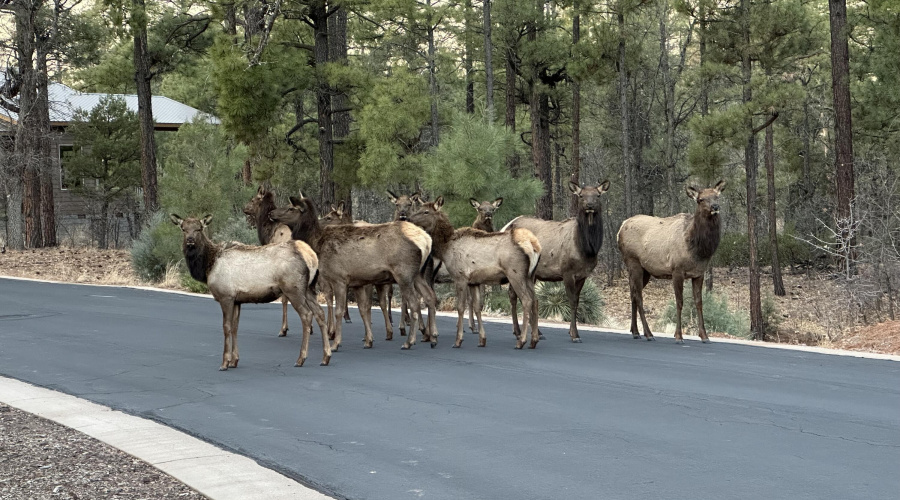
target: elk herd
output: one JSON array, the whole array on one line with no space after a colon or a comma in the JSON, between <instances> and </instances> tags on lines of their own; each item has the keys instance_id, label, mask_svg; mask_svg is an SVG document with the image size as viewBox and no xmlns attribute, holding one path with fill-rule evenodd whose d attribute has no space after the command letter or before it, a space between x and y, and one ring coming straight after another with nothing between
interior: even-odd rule
<instances>
[{"instance_id":1,"label":"elk herd","mask_svg":"<svg viewBox=\"0 0 900 500\"><path fill-rule=\"evenodd\" d=\"M387 193L395 208L393 222L378 224L351 220L342 203L321 216L314 202L301 194L290 198L290 205L277 208L273 191L262 185L243 210L257 228L260 246L210 241L205 231L213 217L184 219L171 213L171 221L182 229L184 258L192 278L205 283L222 310L224 342L221 370L237 367L239 359L237 335L242 303L267 303L281 297L283 308L280 337L288 332L288 303L300 315L302 333L301 348L296 367L305 364L314 318L322 334L323 367L342 344L342 318L349 322L347 303L349 291L355 296L365 332L364 348L372 348L371 301L376 293L383 313L387 341L393 339L392 288L397 285L401 298L400 333L407 338L400 348L409 349L416 344L419 330L433 349L438 341L435 282L452 283L456 293L457 326L454 348L463 345L465 309L470 309L469 328L479 335L478 347L487 346L482 314L485 285L508 285L515 349L536 347L540 338L535 280L563 282L571 312L569 335L572 342L581 343L576 318L581 290L597 263L604 236L601 200L609 188L609 180L593 185L568 184L577 202L576 216L562 221L549 221L526 216L517 217L495 232L492 219L504 200L485 201L469 200L478 215L471 227L454 228L443 208L443 196L428 202L420 192L411 195ZM708 342L702 311L702 279L720 240L719 197L726 183L702 190L687 186L687 195L696 202L695 211L662 218L638 214L622 222L616 239L629 279L631 306L631 334L639 339L638 315L647 340L654 340L645 315L642 292L651 277L672 280L676 301L676 342L683 343L681 319L684 280L691 279L701 341ZM317 293L325 295L327 315L317 300ZM518 319L518 301L522 303L522 328Z\"/></svg>"}]
</instances>

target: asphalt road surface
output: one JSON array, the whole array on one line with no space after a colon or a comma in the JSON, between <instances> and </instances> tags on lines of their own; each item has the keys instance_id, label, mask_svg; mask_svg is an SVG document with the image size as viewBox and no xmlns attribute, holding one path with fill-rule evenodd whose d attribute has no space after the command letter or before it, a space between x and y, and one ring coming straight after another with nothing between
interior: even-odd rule
<instances>
[{"instance_id":1,"label":"asphalt road surface","mask_svg":"<svg viewBox=\"0 0 900 500\"><path fill-rule=\"evenodd\" d=\"M676 345L671 338L645 343L620 334L583 332L583 344L571 344L564 330L548 330L536 350L516 350L508 325L489 324L487 348L476 348L477 336L467 333L462 349L451 349L456 320L439 317L440 341L435 350L421 344L402 352L399 338L384 342L380 314L374 313L376 347L364 351L359 316L344 328L344 344L327 368L318 366L322 348L317 330L310 344L310 358L303 369L292 366L299 352L299 318L292 314L289 337L277 338L281 304L243 307L239 337L240 367L219 373L222 345L220 307L210 299L135 289L51 284L0 279L0 374L68 393L172 426L252 458L340 499L670 499L727 498L856 499L897 498L900 484L900 364L895 362L721 343Z\"/></svg>"}]
</instances>

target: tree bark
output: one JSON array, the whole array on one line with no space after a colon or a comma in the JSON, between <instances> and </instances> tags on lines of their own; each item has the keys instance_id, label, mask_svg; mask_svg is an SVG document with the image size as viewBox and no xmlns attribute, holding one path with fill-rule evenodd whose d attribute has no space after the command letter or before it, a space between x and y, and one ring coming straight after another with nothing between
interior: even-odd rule
<instances>
[{"instance_id":1,"label":"tree bark","mask_svg":"<svg viewBox=\"0 0 900 500\"><path fill-rule=\"evenodd\" d=\"M474 82L473 55L474 47L472 33L474 29L472 18L472 0L464 0L464 60L463 60L466 86L466 100L465 105L466 113L474 114Z\"/></svg>"},{"instance_id":2,"label":"tree bark","mask_svg":"<svg viewBox=\"0 0 900 500\"><path fill-rule=\"evenodd\" d=\"M341 65L347 65L348 46L347 31L348 13L345 7L341 6L329 18L329 28L328 37L330 61ZM342 143L350 134L351 118L347 93L342 90L334 90L333 95L333 133L335 142ZM341 184L336 184L336 199L345 202L344 213L353 214L352 186L345 186ZM337 156L341 158L346 158L349 152Z\"/></svg>"},{"instance_id":3,"label":"tree bark","mask_svg":"<svg viewBox=\"0 0 900 500\"><path fill-rule=\"evenodd\" d=\"M134 63L136 90L138 101L138 115L141 132L141 165L144 211L145 220L149 220L149 216L158 210L157 162L152 107L152 96L151 81L153 76L150 66L150 60L149 56L145 0L132 0L132 28L134 32Z\"/></svg>"},{"instance_id":4,"label":"tree bark","mask_svg":"<svg viewBox=\"0 0 900 500\"><path fill-rule=\"evenodd\" d=\"M38 248L42 247L42 238L40 209L41 181L39 167L36 155L36 148L32 147L28 154L32 157L28 160L24 175L24 192L23 207L25 227L25 244L26 248ZM33 147L37 142L37 136L32 136L29 140Z\"/></svg>"},{"instance_id":5,"label":"tree bark","mask_svg":"<svg viewBox=\"0 0 900 500\"><path fill-rule=\"evenodd\" d=\"M849 79L849 56L846 0L829 0L831 39L831 46L833 101L835 116L835 158L837 206L837 218L845 219L851 216L850 205L854 197L854 168Z\"/></svg>"},{"instance_id":6,"label":"tree bark","mask_svg":"<svg viewBox=\"0 0 900 500\"><path fill-rule=\"evenodd\" d=\"M625 212L627 217L634 215L634 182L630 154L629 114L627 94L628 82L626 66L625 26L623 8L620 1L619 10L617 15L619 34L617 66L620 116L622 158L622 166L624 174L625 184L624 188L625 194Z\"/></svg>"},{"instance_id":7,"label":"tree bark","mask_svg":"<svg viewBox=\"0 0 900 500\"><path fill-rule=\"evenodd\" d=\"M774 139L773 124L770 123L766 128L765 133L765 163L767 175L767 202L769 225L769 237L771 253L772 271L774 295L778 296L783 296L786 294L783 282L781 268L778 256L777 225L776 205L774 155Z\"/></svg>"},{"instance_id":8,"label":"tree bark","mask_svg":"<svg viewBox=\"0 0 900 500\"><path fill-rule=\"evenodd\" d=\"M49 117L48 72L47 62L52 39L42 38L37 45L37 85L35 110L37 115L39 135L38 139L37 158L41 189L40 198L40 221L42 246L47 247L57 246L53 172L51 133Z\"/></svg>"},{"instance_id":9,"label":"tree bark","mask_svg":"<svg viewBox=\"0 0 900 500\"><path fill-rule=\"evenodd\" d=\"M752 114L748 113L746 119L746 129L745 160L749 259L750 327L752 338L765 341L765 332L761 309L760 276L757 239L757 216L756 211L757 193L756 186L757 182L758 160L757 146L753 125ZM749 52L750 46L750 0L741 0L740 4L741 14L741 33L743 40L741 51L742 92L742 101L746 107L752 100L751 78L752 74L752 60Z\"/></svg>"},{"instance_id":10,"label":"tree bark","mask_svg":"<svg viewBox=\"0 0 900 500\"><path fill-rule=\"evenodd\" d=\"M439 99L436 75L436 53L433 21L429 15L427 30L427 49L428 61L429 83L431 102L431 145L435 148L439 143L439 134L440 130L439 123L438 100ZM433 0L428 0L427 4L430 8Z\"/></svg>"},{"instance_id":11,"label":"tree bark","mask_svg":"<svg viewBox=\"0 0 900 500\"><path fill-rule=\"evenodd\" d=\"M550 221L553 217L552 190L553 188L550 155L549 104L549 98L538 80L531 83L530 104L532 132L532 157L534 165L534 175L544 186L543 194L538 199L536 203L536 217Z\"/></svg>"},{"instance_id":12,"label":"tree bark","mask_svg":"<svg viewBox=\"0 0 900 500\"><path fill-rule=\"evenodd\" d=\"M494 99L494 76L492 54L493 50L491 6L491 0L483 0L483 23L484 39L485 67L486 115L488 123L493 123L495 118Z\"/></svg>"},{"instance_id":13,"label":"tree bark","mask_svg":"<svg viewBox=\"0 0 900 500\"><path fill-rule=\"evenodd\" d=\"M331 97L331 93L328 83L325 79L324 68L329 59L327 8L324 0L317 0L311 5L310 18L314 28L314 53L317 83L316 87L317 109L318 139L320 158L320 208L324 210L335 202L335 189L333 177L333 131Z\"/></svg>"},{"instance_id":14,"label":"tree bark","mask_svg":"<svg viewBox=\"0 0 900 500\"><path fill-rule=\"evenodd\" d=\"M573 100L572 123L572 170L569 181L580 185L581 156L580 149L581 93L580 82L574 79L572 82ZM573 19L573 45L577 45L580 41L580 15L577 11ZM578 210L578 198L569 195L568 214L571 218L576 215Z\"/></svg>"},{"instance_id":15,"label":"tree bark","mask_svg":"<svg viewBox=\"0 0 900 500\"><path fill-rule=\"evenodd\" d=\"M660 38L660 70L663 80L663 106L666 122L663 157L664 169L667 188L666 215L674 215L676 210L676 195L680 190L676 190L675 181L674 138L675 130L674 91L675 83L670 72L669 61L668 30L668 2L664 0L661 4L661 10L659 22Z\"/></svg>"},{"instance_id":16,"label":"tree bark","mask_svg":"<svg viewBox=\"0 0 900 500\"><path fill-rule=\"evenodd\" d=\"M702 117L708 116L709 112L708 85L707 77L703 76L706 62L707 19L707 15L705 10L700 12L700 23L698 47L700 62L701 73L700 84L700 113ZM712 292L714 288L714 271L713 266L710 266L706 274L705 284L707 291Z\"/></svg>"},{"instance_id":17,"label":"tree bark","mask_svg":"<svg viewBox=\"0 0 900 500\"><path fill-rule=\"evenodd\" d=\"M513 48L507 49L506 60L506 73L505 78L506 82L505 97L505 125L512 133L516 133L516 84L517 80L516 69L516 55ZM514 152L508 159L508 167L510 172L513 177L518 177L519 173L519 158L518 154Z\"/></svg>"}]
</instances>

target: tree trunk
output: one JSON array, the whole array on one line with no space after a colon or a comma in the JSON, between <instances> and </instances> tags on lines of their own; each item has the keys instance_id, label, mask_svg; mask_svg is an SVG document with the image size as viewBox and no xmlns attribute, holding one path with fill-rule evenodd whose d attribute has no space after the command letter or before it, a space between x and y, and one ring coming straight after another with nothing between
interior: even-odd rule
<instances>
[{"instance_id":1,"label":"tree trunk","mask_svg":"<svg viewBox=\"0 0 900 500\"><path fill-rule=\"evenodd\" d=\"M516 133L516 84L517 80L516 69L516 54L511 47L507 52L506 59L506 76L505 105L505 125L512 133ZM518 177L519 171L519 158L518 154L514 152L508 159L508 167L510 172L513 177Z\"/></svg>"},{"instance_id":2,"label":"tree trunk","mask_svg":"<svg viewBox=\"0 0 900 500\"><path fill-rule=\"evenodd\" d=\"M329 53L330 61L343 65L347 64L348 45L347 34L348 13L345 7L341 6L336 12L329 17ZM350 105L346 92L336 90L333 94L333 133L336 144L343 144L350 134L351 116L348 109ZM352 186L336 184L336 199L345 203L344 212L352 215L353 206L351 193ZM346 147L337 146L343 153L335 156L342 159L347 158L350 152L346 151Z\"/></svg>"},{"instance_id":3,"label":"tree trunk","mask_svg":"<svg viewBox=\"0 0 900 500\"><path fill-rule=\"evenodd\" d=\"M846 0L829 0L831 39L832 78L833 88L833 101L835 116L835 156L837 207L837 217L843 219L849 218L851 214L850 205L854 197L854 167L851 118L851 107L849 81L849 57Z\"/></svg>"},{"instance_id":4,"label":"tree trunk","mask_svg":"<svg viewBox=\"0 0 900 500\"><path fill-rule=\"evenodd\" d=\"M242 166L241 172L241 176L242 182L244 186L250 186L252 183L252 167L251 160L248 156L245 160Z\"/></svg>"},{"instance_id":5,"label":"tree trunk","mask_svg":"<svg viewBox=\"0 0 900 500\"><path fill-rule=\"evenodd\" d=\"M761 308L760 275L757 240L757 216L756 212L758 159L757 146L753 125L752 114L748 113L746 119L745 169L746 174L748 242L749 248L749 257L750 327L752 338L765 341L765 333ZM742 87L742 101L746 107L752 100L751 78L752 74L752 62L750 54L750 0L741 0L740 4L741 12L741 27L743 42L741 53Z\"/></svg>"},{"instance_id":6,"label":"tree trunk","mask_svg":"<svg viewBox=\"0 0 900 500\"><path fill-rule=\"evenodd\" d=\"M320 208L324 210L335 202L335 189L333 177L333 139L331 93L328 83L325 79L324 68L328 61L328 54L329 50L328 37L327 7L324 0L317 0L311 7L310 16L314 29L315 40L314 45L314 52L317 82L316 87L317 108L318 138L320 158Z\"/></svg>"},{"instance_id":7,"label":"tree trunk","mask_svg":"<svg viewBox=\"0 0 900 500\"><path fill-rule=\"evenodd\" d=\"M674 142L675 128L674 92L675 82L670 73L669 60L668 33L668 2L664 1L661 5L661 10L659 22L660 38L660 70L663 80L663 106L666 122L663 157L663 167L667 184L666 216L676 214L676 195L680 190L676 189L675 180Z\"/></svg>"},{"instance_id":8,"label":"tree trunk","mask_svg":"<svg viewBox=\"0 0 900 500\"><path fill-rule=\"evenodd\" d=\"M145 10L145 0L132 0L132 28L134 32L134 61L136 89L138 101L138 115L141 131L141 170L145 220L149 220L149 216L158 210L157 164L152 107L152 97L151 80L153 75L151 71L148 48L148 40Z\"/></svg>"},{"instance_id":9,"label":"tree trunk","mask_svg":"<svg viewBox=\"0 0 900 500\"><path fill-rule=\"evenodd\" d=\"M429 15L427 31L427 45L429 81L431 108L431 146L436 147L439 143L439 122L438 101L440 97L438 94L438 88L436 76L436 55L434 29L433 21ZM433 0L428 0L427 6L431 7Z\"/></svg>"},{"instance_id":10,"label":"tree trunk","mask_svg":"<svg viewBox=\"0 0 900 500\"><path fill-rule=\"evenodd\" d=\"M28 161L24 174L24 194L23 207L25 226L25 244L26 248L38 248L42 247L42 237L40 211L41 180L36 157L34 154L36 147L29 151L31 157ZM31 137L30 142L37 143L37 137Z\"/></svg>"},{"instance_id":11,"label":"tree trunk","mask_svg":"<svg viewBox=\"0 0 900 500\"><path fill-rule=\"evenodd\" d=\"M619 10L617 16L619 31L618 54L617 64L621 135L622 159L622 166L624 174L625 209L626 217L634 215L634 182L630 154L629 118L627 96L628 81L626 69L625 30L624 15L622 11L623 7L620 1Z\"/></svg>"},{"instance_id":12,"label":"tree trunk","mask_svg":"<svg viewBox=\"0 0 900 500\"><path fill-rule=\"evenodd\" d=\"M707 116L709 112L708 83L703 71L706 61L707 20L705 11L701 11L698 49L699 53L701 73L700 86L700 112L702 117ZM714 268L710 266L706 274L705 284L708 292L712 292L714 288Z\"/></svg>"},{"instance_id":13,"label":"tree trunk","mask_svg":"<svg viewBox=\"0 0 900 500\"><path fill-rule=\"evenodd\" d=\"M484 38L486 101L485 100L487 123L493 123L495 118L494 99L494 76L492 56L493 49L492 30L491 5L491 0L483 0L483 24Z\"/></svg>"},{"instance_id":14,"label":"tree trunk","mask_svg":"<svg viewBox=\"0 0 900 500\"><path fill-rule=\"evenodd\" d=\"M472 33L474 29L472 18L472 0L465 0L464 3L464 62L464 67L466 87L466 101L465 103L466 113L474 114L474 82L473 55L474 47Z\"/></svg>"},{"instance_id":15,"label":"tree trunk","mask_svg":"<svg viewBox=\"0 0 900 500\"><path fill-rule=\"evenodd\" d=\"M572 86L573 95L572 128L572 171L570 175L570 181L580 185L580 171L581 167L580 144L581 92L579 81L573 79ZM573 18L573 45L577 45L580 41L580 16L577 12ZM578 199L574 196L569 196L568 215L571 217L576 215L578 210Z\"/></svg>"},{"instance_id":16,"label":"tree trunk","mask_svg":"<svg viewBox=\"0 0 900 500\"><path fill-rule=\"evenodd\" d=\"M37 83L35 112L37 116L39 133L36 159L38 163L41 189L40 197L40 224L42 232L41 238L43 247L50 247L57 246L52 154L51 133L49 118L48 73L47 64L50 40L42 39L37 46Z\"/></svg>"},{"instance_id":17,"label":"tree trunk","mask_svg":"<svg viewBox=\"0 0 900 500\"><path fill-rule=\"evenodd\" d=\"M552 179L550 153L549 108L549 98L538 80L531 84L530 105L532 132L532 157L534 165L534 175L544 186L543 194L538 199L536 203L536 217L550 221L553 216L552 193Z\"/></svg>"},{"instance_id":18,"label":"tree trunk","mask_svg":"<svg viewBox=\"0 0 900 500\"><path fill-rule=\"evenodd\" d=\"M775 184L774 151L774 141L773 124L770 123L766 128L765 133L765 163L767 175L767 202L769 225L769 236L771 253L772 271L774 294L777 296L783 296L786 294L783 282L781 269L778 254L776 202Z\"/></svg>"}]
</instances>

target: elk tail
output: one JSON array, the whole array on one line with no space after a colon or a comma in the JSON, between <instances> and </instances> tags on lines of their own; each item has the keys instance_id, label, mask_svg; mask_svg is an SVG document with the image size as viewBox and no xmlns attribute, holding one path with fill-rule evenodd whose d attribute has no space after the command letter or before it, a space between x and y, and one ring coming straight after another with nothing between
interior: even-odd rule
<instances>
[{"instance_id":1,"label":"elk tail","mask_svg":"<svg viewBox=\"0 0 900 500\"><path fill-rule=\"evenodd\" d=\"M535 235L529 230L522 228L514 228L512 232L513 241L519 246L529 260L528 276L533 277L541 255L541 246L539 241Z\"/></svg>"},{"instance_id":2,"label":"elk tail","mask_svg":"<svg viewBox=\"0 0 900 500\"><path fill-rule=\"evenodd\" d=\"M524 216L518 216L506 224L500 231L501 232L505 232L520 218Z\"/></svg>"}]
</instances>

